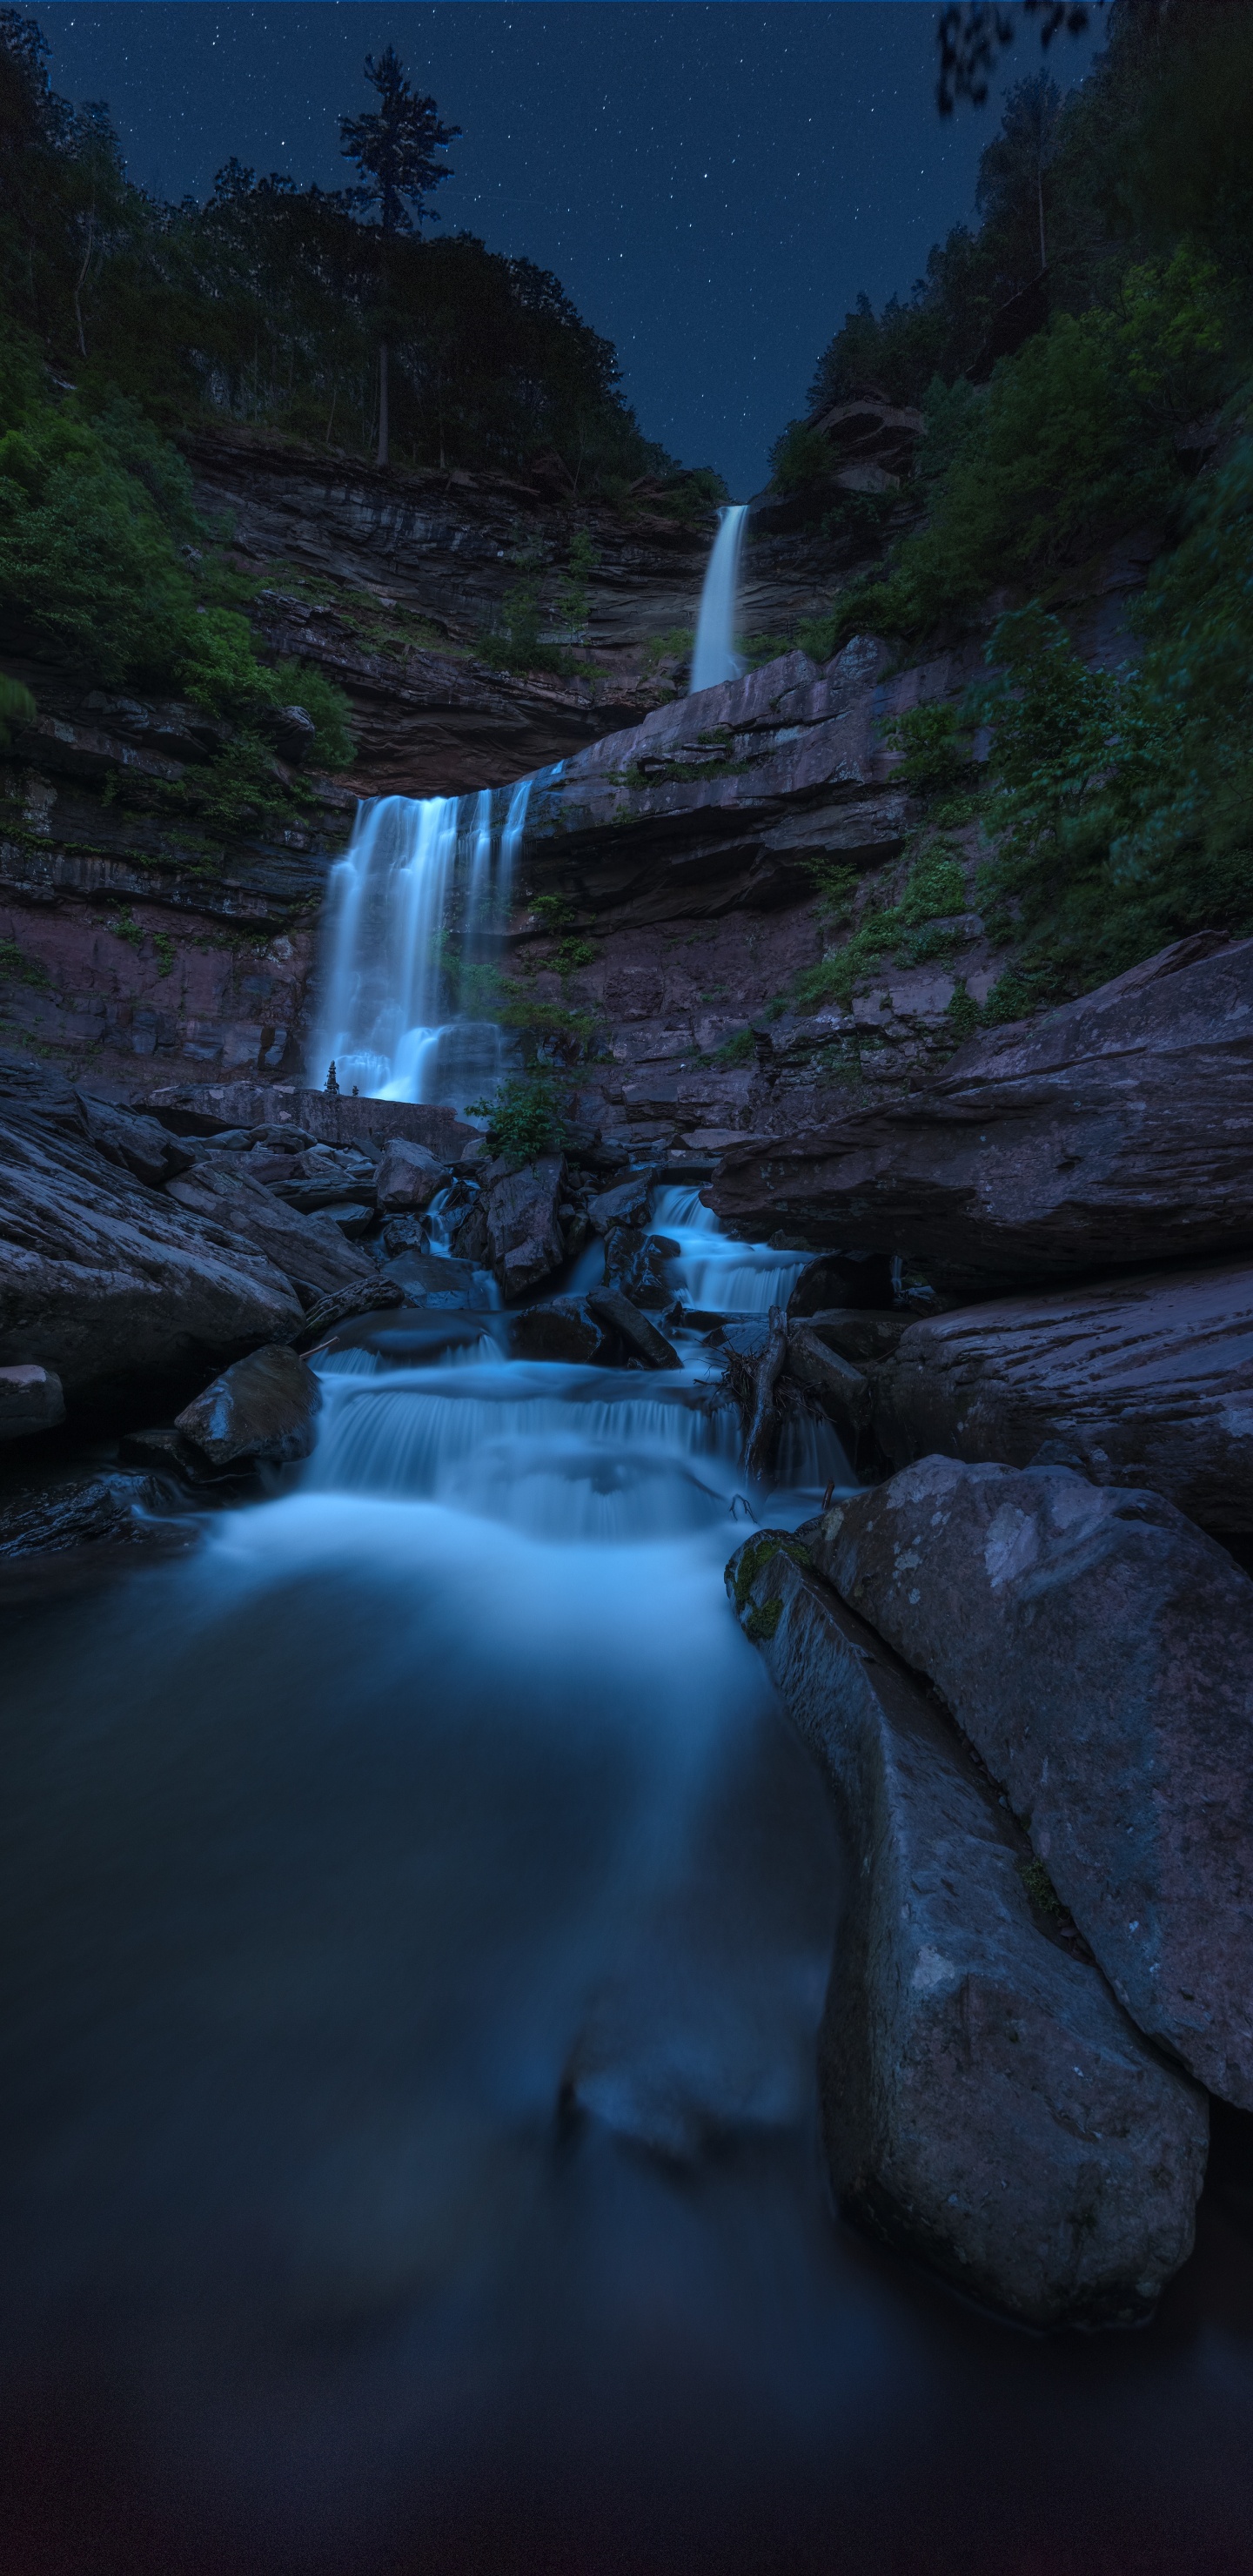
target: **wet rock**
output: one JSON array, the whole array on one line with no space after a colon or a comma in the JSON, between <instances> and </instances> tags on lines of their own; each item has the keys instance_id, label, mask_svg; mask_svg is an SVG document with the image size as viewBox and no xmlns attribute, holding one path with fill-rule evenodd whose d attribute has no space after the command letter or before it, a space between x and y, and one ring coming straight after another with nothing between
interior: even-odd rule
<instances>
[{"instance_id":1,"label":"wet rock","mask_svg":"<svg viewBox=\"0 0 1253 2576\"><path fill-rule=\"evenodd\" d=\"M620 1226L641 1229L647 1226L655 1175L649 1171L633 1175L628 1181L594 1195L588 1200L587 1213L590 1225L596 1233L603 1235Z\"/></svg>"},{"instance_id":2,"label":"wet rock","mask_svg":"<svg viewBox=\"0 0 1253 2576\"><path fill-rule=\"evenodd\" d=\"M59 1552L102 1543L139 1547L148 1543L149 1531L137 1514L160 1511L170 1492L155 1476L109 1472L64 1480L18 1500L0 1512L0 1561Z\"/></svg>"},{"instance_id":3,"label":"wet rock","mask_svg":"<svg viewBox=\"0 0 1253 2576\"><path fill-rule=\"evenodd\" d=\"M871 1632L813 1575L797 1542L768 1531L747 1542L726 1570L737 1612L798 1728L827 1770L853 1862L820 2041L820 2082L827 2154L840 2207L866 2230L926 2261L965 2291L1037 2327L1121 2325L1143 2317L1190 2251L1207 2147L1205 2096L1156 2055L1114 2000L1098 1970L1066 1948L1032 1907L1028 1849L941 1711Z\"/></svg>"},{"instance_id":4,"label":"wet rock","mask_svg":"<svg viewBox=\"0 0 1253 2576\"><path fill-rule=\"evenodd\" d=\"M65 1419L65 1401L60 1380L54 1372L36 1363L29 1362L0 1367L0 1441L30 1435L54 1428Z\"/></svg>"},{"instance_id":5,"label":"wet rock","mask_svg":"<svg viewBox=\"0 0 1253 2576\"><path fill-rule=\"evenodd\" d=\"M1227 946L1199 933L1035 1024L1017 1024L967 1042L944 1072L901 1100L726 1154L705 1196L722 1220L760 1240L781 1224L798 1226L816 1240L908 1256L989 1291L1094 1267L1233 1254L1253 1245L1253 939Z\"/></svg>"},{"instance_id":6,"label":"wet rock","mask_svg":"<svg viewBox=\"0 0 1253 2576\"><path fill-rule=\"evenodd\" d=\"M400 1283L406 1306L487 1308L493 1300L491 1277L475 1264L445 1256L412 1252L401 1255L390 1267L390 1275Z\"/></svg>"},{"instance_id":7,"label":"wet rock","mask_svg":"<svg viewBox=\"0 0 1253 2576\"><path fill-rule=\"evenodd\" d=\"M448 1177L446 1169L425 1147L398 1137L390 1141L375 1175L375 1203L381 1213L403 1213L425 1209Z\"/></svg>"},{"instance_id":8,"label":"wet rock","mask_svg":"<svg viewBox=\"0 0 1253 2576\"><path fill-rule=\"evenodd\" d=\"M911 1323L877 1383L875 1421L879 1446L896 1467L936 1451L973 1461L1028 1466L1044 1443L1058 1444L1077 1468L1097 1484L1143 1487L1164 1495L1204 1527L1232 1533L1253 1531L1253 1265L1237 1261L1209 1269L1141 1274L1092 1286L1002 1300Z\"/></svg>"},{"instance_id":9,"label":"wet rock","mask_svg":"<svg viewBox=\"0 0 1253 2576\"><path fill-rule=\"evenodd\" d=\"M166 1196L222 1228L317 1294L328 1294L375 1273L367 1257L345 1241L337 1226L322 1214L302 1214L239 1169L230 1157L211 1157L197 1163L195 1170L167 1184Z\"/></svg>"},{"instance_id":10,"label":"wet rock","mask_svg":"<svg viewBox=\"0 0 1253 2576\"><path fill-rule=\"evenodd\" d=\"M810 1330L831 1349L859 1367L890 1359L917 1318L906 1312L882 1313L877 1311L865 1312L854 1309L821 1309L805 1319Z\"/></svg>"},{"instance_id":11,"label":"wet rock","mask_svg":"<svg viewBox=\"0 0 1253 2576\"><path fill-rule=\"evenodd\" d=\"M939 1689L1029 1832L1035 1851L1126 2009L1214 2092L1247 2109L1253 2105L1253 1585L1216 1544L1156 1494L1099 1489L1066 1467L1004 1468L928 1458L829 1514L814 1559L846 1600Z\"/></svg>"},{"instance_id":12,"label":"wet rock","mask_svg":"<svg viewBox=\"0 0 1253 2576\"><path fill-rule=\"evenodd\" d=\"M604 1289L589 1293L586 1303L592 1314L621 1339L630 1354L637 1358L648 1368L667 1369L680 1367L678 1356L672 1345L624 1294Z\"/></svg>"},{"instance_id":13,"label":"wet rock","mask_svg":"<svg viewBox=\"0 0 1253 2576\"><path fill-rule=\"evenodd\" d=\"M788 1317L808 1318L819 1312L847 1307L865 1311L893 1307L892 1266L888 1256L873 1253L835 1252L821 1254L806 1266L788 1299Z\"/></svg>"},{"instance_id":14,"label":"wet rock","mask_svg":"<svg viewBox=\"0 0 1253 2576\"><path fill-rule=\"evenodd\" d=\"M641 1307L660 1308L669 1304L674 1296L674 1285L668 1274L668 1264L679 1257L681 1246L672 1238L646 1233L625 1225L615 1225L605 1236L605 1285L620 1291Z\"/></svg>"},{"instance_id":15,"label":"wet rock","mask_svg":"<svg viewBox=\"0 0 1253 2576\"><path fill-rule=\"evenodd\" d=\"M292 1157L285 1174L268 1182L285 1204L307 1215L349 1204L373 1212L376 1190L376 1169L372 1160L360 1152L317 1145Z\"/></svg>"},{"instance_id":16,"label":"wet rock","mask_svg":"<svg viewBox=\"0 0 1253 2576\"><path fill-rule=\"evenodd\" d=\"M538 1286L563 1263L565 1252L557 1212L564 1186L564 1160L560 1155L541 1156L515 1170L499 1172L488 1187L486 1217L488 1246L495 1275L507 1302Z\"/></svg>"},{"instance_id":17,"label":"wet rock","mask_svg":"<svg viewBox=\"0 0 1253 2576\"><path fill-rule=\"evenodd\" d=\"M362 1240L369 1232L374 1220L374 1209L355 1200L336 1200L325 1207L324 1213L346 1239L353 1241Z\"/></svg>"},{"instance_id":18,"label":"wet rock","mask_svg":"<svg viewBox=\"0 0 1253 2576\"><path fill-rule=\"evenodd\" d=\"M788 1326L786 1366L790 1375L818 1396L830 1420L834 1423L851 1455L855 1453L870 1425L873 1401L871 1384L864 1372L831 1348L803 1319Z\"/></svg>"},{"instance_id":19,"label":"wet rock","mask_svg":"<svg viewBox=\"0 0 1253 2576\"><path fill-rule=\"evenodd\" d=\"M288 1276L254 1242L243 1242L140 1183L93 1147L71 1086L53 1074L0 1058L0 1365L39 1364L59 1376L70 1411L112 1421L151 1419L161 1391L182 1401L214 1367L299 1329L302 1313ZM190 1175L171 1184L174 1190L192 1187ZM270 1195L257 1189L256 1198L273 1211Z\"/></svg>"},{"instance_id":20,"label":"wet rock","mask_svg":"<svg viewBox=\"0 0 1253 2576\"><path fill-rule=\"evenodd\" d=\"M622 1345L615 1331L596 1315L585 1298L566 1297L517 1311L510 1319L510 1353L514 1358L603 1366L614 1365L621 1357Z\"/></svg>"},{"instance_id":21,"label":"wet rock","mask_svg":"<svg viewBox=\"0 0 1253 2576\"><path fill-rule=\"evenodd\" d=\"M315 1373L288 1347L274 1345L258 1350L228 1369L178 1415L174 1427L199 1460L215 1470L298 1461L311 1453L315 1438L315 1419L323 1401Z\"/></svg>"},{"instance_id":22,"label":"wet rock","mask_svg":"<svg viewBox=\"0 0 1253 2576\"><path fill-rule=\"evenodd\" d=\"M185 1479L201 1472L194 1456L175 1425L160 1425L124 1434L118 1444L118 1459L123 1466L146 1468Z\"/></svg>"},{"instance_id":23,"label":"wet rock","mask_svg":"<svg viewBox=\"0 0 1253 2576\"><path fill-rule=\"evenodd\" d=\"M490 1240L488 1224L487 1190L480 1190L451 1235L452 1248L457 1258L476 1264L486 1263L490 1256Z\"/></svg>"},{"instance_id":24,"label":"wet rock","mask_svg":"<svg viewBox=\"0 0 1253 2576\"><path fill-rule=\"evenodd\" d=\"M134 1177L155 1188L189 1167L195 1157L182 1142L158 1122L135 1111L94 1098L88 1091L78 1092L86 1131L93 1145L109 1161L129 1171Z\"/></svg>"},{"instance_id":25,"label":"wet rock","mask_svg":"<svg viewBox=\"0 0 1253 2576\"><path fill-rule=\"evenodd\" d=\"M299 1352L311 1351L343 1322L363 1313L394 1308L404 1303L404 1290L398 1279L374 1276L320 1299L305 1314L302 1328L294 1338L292 1347Z\"/></svg>"}]
</instances>

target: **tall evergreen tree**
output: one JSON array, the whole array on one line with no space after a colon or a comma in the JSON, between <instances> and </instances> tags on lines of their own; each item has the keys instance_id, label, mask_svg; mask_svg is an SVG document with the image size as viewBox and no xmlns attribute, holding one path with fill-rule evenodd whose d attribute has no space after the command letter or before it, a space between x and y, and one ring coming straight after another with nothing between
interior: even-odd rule
<instances>
[{"instance_id":1,"label":"tall evergreen tree","mask_svg":"<svg viewBox=\"0 0 1253 2576\"><path fill-rule=\"evenodd\" d=\"M434 98L413 93L394 47L389 45L380 58L366 57L365 74L379 96L379 109L341 120L341 147L361 173L358 185L346 193L356 206L376 209L382 244L382 326L379 355L379 416L377 462L385 466L389 456L388 356L389 352L389 283L388 243L399 233L410 233L436 211L426 202L431 191L453 173L448 164L435 159L463 130L442 124Z\"/></svg>"}]
</instances>

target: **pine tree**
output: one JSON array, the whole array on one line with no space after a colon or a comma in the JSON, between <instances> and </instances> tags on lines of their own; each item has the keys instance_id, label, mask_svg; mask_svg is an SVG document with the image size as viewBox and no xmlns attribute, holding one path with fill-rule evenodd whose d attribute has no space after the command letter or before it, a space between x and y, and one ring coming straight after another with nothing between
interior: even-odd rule
<instances>
[{"instance_id":1,"label":"pine tree","mask_svg":"<svg viewBox=\"0 0 1253 2576\"><path fill-rule=\"evenodd\" d=\"M425 202L430 192L453 173L448 165L434 158L463 130L442 124L434 98L413 93L394 47L389 45L380 58L366 57L365 72L380 100L379 109L340 121L343 154L355 162L361 175L358 185L346 193L358 206L376 208L383 249L383 329L380 337L378 463L385 466L389 452L388 385L388 243L397 233L410 233L436 211Z\"/></svg>"}]
</instances>

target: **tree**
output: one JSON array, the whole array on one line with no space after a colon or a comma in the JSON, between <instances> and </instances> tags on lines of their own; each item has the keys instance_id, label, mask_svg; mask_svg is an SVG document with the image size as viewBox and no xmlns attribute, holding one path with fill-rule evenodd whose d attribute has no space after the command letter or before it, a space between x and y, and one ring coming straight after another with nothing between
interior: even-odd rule
<instances>
[{"instance_id":1,"label":"tree","mask_svg":"<svg viewBox=\"0 0 1253 2576\"><path fill-rule=\"evenodd\" d=\"M1063 99L1056 84L1042 71L1018 84L1009 94L1000 131L981 156L975 205L983 218L1024 239L1024 278L1030 277L1030 260L1038 240L1038 268L1042 274L1048 266L1044 178L1056 157Z\"/></svg>"},{"instance_id":2,"label":"tree","mask_svg":"<svg viewBox=\"0 0 1253 2576\"><path fill-rule=\"evenodd\" d=\"M378 60L368 55L364 72L379 96L379 109L341 120L341 147L362 174L357 186L345 194L359 207L376 207L383 244L383 307L379 357L379 414L377 463L387 465L389 455L388 352L388 244L399 233L410 233L436 211L427 204L428 193L453 174L450 166L434 157L463 131L441 123L435 99L412 92L395 48L389 45Z\"/></svg>"},{"instance_id":3,"label":"tree","mask_svg":"<svg viewBox=\"0 0 1253 2576\"><path fill-rule=\"evenodd\" d=\"M983 106L988 96L989 76L1001 51L1013 40L1014 22L1007 9L996 0L950 0L940 14L937 30L940 59L936 98L941 115L952 115L957 99L964 98ZM1089 26L1091 11L1087 0L1021 0L1025 17L1040 19L1041 45L1045 50L1059 29L1077 35ZM1103 7L1105 0L1095 0L1096 6Z\"/></svg>"}]
</instances>

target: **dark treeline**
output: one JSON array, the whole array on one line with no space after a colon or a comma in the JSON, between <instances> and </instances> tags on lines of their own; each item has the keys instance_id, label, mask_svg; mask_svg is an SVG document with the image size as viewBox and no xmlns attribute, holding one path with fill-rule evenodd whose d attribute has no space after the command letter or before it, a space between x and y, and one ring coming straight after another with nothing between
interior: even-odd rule
<instances>
[{"instance_id":1,"label":"dark treeline","mask_svg":"<svg viewBox=\"0 0 1253 2576\"><path fill-rule=\"evenodd\" d=\"M360 186L330 192L226 164L207 203L162 204L128 182L104 106L71 107L51 90L37 21L6 8L0 11L0 316L6 341L27 344L95 406L121 392L168 431L204 418L230 419L369 454L379 443L379 340L389 342L390 456L397 465L518 470L541 454L559 455L579 496L615 497L644 475L686 487L672 458L644 437L620 392L614 347L581 319L556 278L524 259L503 258L466 233L430 238L384 227Z\"/></svg>"}]
</instances>

